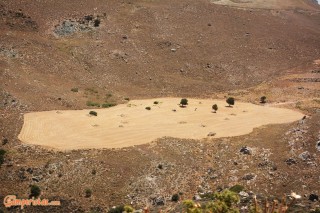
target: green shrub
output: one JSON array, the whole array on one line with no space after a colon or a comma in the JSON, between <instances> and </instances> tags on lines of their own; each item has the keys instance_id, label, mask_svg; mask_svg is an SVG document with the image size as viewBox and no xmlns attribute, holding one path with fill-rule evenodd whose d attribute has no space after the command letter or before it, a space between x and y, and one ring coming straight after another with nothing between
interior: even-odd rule
<instances>
[{"instance_id":1,"label":"green shrub","mask_svg":"<svg viewBox=\"0 0 320 213\"><path fill-rule=\"evenodd\" d=\"M125 211L124 206L125 205L121 205L114 208L112 208L107 212L110 213L123 213Z\"/></svg>"},{"instance_id":2,"label":"green shrub","mask_svg":"<svg viewBox=\"0 0 320 213\"><path fill-rule=\"evenodd\" d=\"M172 195L171 201L175 202L179 201L180 196L178 195L180 194L176 194Z\"/></svg>"},{"instance_id":3,"label":"green shrub","mask_svg":"<svg viewBox=\"0 0 320 213\"><path fill-rule=\"evenodd\" d=\"M92 194L92 190L90 189L86 189L85 192L85 197L89 198L89 196L90 198Z\"/></svg>"},{"instance_id":4,"label":"green shrub","mask_svg":"<svg viewBox=\"0 0 320 213\"><path fill-rule=\"evenodd\" d=\"M216 112L218 109L217 103L216 105L215 103L212 107L212 109Z\"/></svg>"},{"instance_id":5,"label":"green shrub","mask_svg":"<svg viewBox=\"0 0 320 213\"><path fill-rule=\"evenodd\" d=\"M100 104L95 102L89 101L87 101L86 105L89 106L101 107L100 106Z\"/></svg>"},{"instance_id":6,"label":"green shrub","mask_svg":"<svg viewBox=\"0 0 320 213\"><path fill-rule=\"evenodd\" d=\"M226 101L229 105L230 106L235 104L235 99L233 97L229 97Z\"/></svg>"},{"instance_id":7,"label":"green shrub","mask_svg":"<svg viewBox=\"0 0 320 213\"><path fill-rule=\"evenodd\" d=\"M78 88L72 88L71 91L74 92L78 92L79 91Z\"/></svg>"},{"instance_id":8,"label":"green shrub","mask_svg":"<svg viewBox=\"0 0 320 213\"><path fill-rule=\"evenodd\" d=\"M97 116L97 112L95 111L90 111L89 114L95 116Z\"/></svg>"},{"instance_id":9,"label":"green shrub","mask_svg":"<svg viewBox=\"0 0 320 213\"><path fill-rule=\"evenodd\" d=\"M237 185L232 186L229 190L233 192L238 193L244 190L244 187L240 185L237 184Z\"/></svg>"},{"instance_id":10,"label":"green shrub","mask_svg":"<svg viewBox=\"0 0 320 213\"><path fill-rule=\"evenodd\" d=\"M181 98L180 105L183 106L188 105L188 100L184 98L182 100Z\"/></svg>"},{"instance_id":11,"label":"green shrub","mask_svg":"<svg viewBox=\"0 0 320 213\"><path fill-rule=\"evenodd\" d=\"M100 106L103 108L107 108L112 107L118 105L114 103L105 103Z\"/></svg>"},{"instance_id":12,"label":"green shrub","mask_svg":"<svg viewBox=\"0 0 320 213\"><path fill-rule=\"evenodd\" d=\"M31 193L30 192L30 197L35 197L35 198L39 196L41 194L41 190L39 186L35 185L31 185L30 191Z\"/></svg>"},{"instance_id":13,"label":"green shrub","mask_svg":"<svg viewBox=\"0 0 320 213\"><path fill-rule=\"evenodd\" d=\"M151 107L147 107L144 109L148 110L151 110Z\"/></svg>"},{"instance_id":14,"label":"green shrub","mask_svg":"<svg viewBox=\"0 0 320 213\"><path fill-rule=\"evenodd\" d=\"M129 101L131 99L127 97L125 98L124 99L124 100Z\"/></svg>"}]
</instances>

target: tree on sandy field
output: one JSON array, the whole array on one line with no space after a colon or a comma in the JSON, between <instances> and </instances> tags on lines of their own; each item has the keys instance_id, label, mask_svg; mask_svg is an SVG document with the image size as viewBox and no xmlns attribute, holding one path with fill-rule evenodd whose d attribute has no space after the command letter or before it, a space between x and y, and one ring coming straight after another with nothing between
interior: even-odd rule
<instances>
[{"instance_id":1,"label":"tree on sandy field","mask_svg":"<svg viewBox=\"0 0 320 213\"><path fill-rule=\"evenodd\" d=\"M184 98L182 100L181 98L180 104L183 108L185 106L188 105L188 100Z\"/></svg>"},{"instance_id":2,"label":"tree on sandy field","mask_svg":"<svg viewBox=\"0 0 320 213\"><path fill-rule=\"evenodd\" d=\"M232 104L233 106L235 103L235 99L233 97L229 97L226 101L229 105L230 108Z\"/></svg>"},{"instance_id":3,"label":"tree on sandy field","mask_svg":"<svg viewBox=\"0 0 320 213\"><path fill-rule=\"evenodd\" d=\"M215 114L216 112L218 109L218 108L217 104L213 104L215 105L212 105L212 111L213 109Z\"/></svg>"}]
</instances>

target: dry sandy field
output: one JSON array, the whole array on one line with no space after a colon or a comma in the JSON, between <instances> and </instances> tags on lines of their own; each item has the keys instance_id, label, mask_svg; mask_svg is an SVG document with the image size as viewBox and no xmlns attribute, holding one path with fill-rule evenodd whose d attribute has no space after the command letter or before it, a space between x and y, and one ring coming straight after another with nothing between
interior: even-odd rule
<instances>
[{"instance_id":1,"label":"dry sandy field","mask_svg":"<svg viewBox=\"0 0 320 213\"><path fill-rule=\"evenodd\" d=\"M217 134L212 137L224 137L237 136L250 133L255 128L264 125L271 124L292 122L302 118L303 114L292 110L237 102L234 107L227 107L225 100L211 100L189 99L189 105L184 108L179 107L180 98L160 98L159 99L135 100L107 109L94 109L99 114L96 116L89 116L89 110L76 110L33 112L24 115L24 125L18 138L25 143L45 146L62 150L93 148L118 148L125 147L147 143L159 138L166 136L181 138L199 139L212 138L208 133L213 132ZM212 104L217 104L219 108L216 114L211 110ZM152 110L145 110L149 106ZM158 100L158 104L153 103Z\"/></svg>"}]
</instances>

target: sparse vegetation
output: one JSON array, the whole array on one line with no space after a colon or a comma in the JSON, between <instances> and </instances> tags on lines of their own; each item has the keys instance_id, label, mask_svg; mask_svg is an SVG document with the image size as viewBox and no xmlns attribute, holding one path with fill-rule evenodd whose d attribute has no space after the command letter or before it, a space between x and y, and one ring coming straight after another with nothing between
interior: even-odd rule
<instances>
[{"instance_id":1,"label":"sparse vegetation","mask_svg":"<svg viewBox=\"0 0 320 213\"><path fill-rule=\"evenodd\" d=\"M208 204L201 205L191 200L184 200L183 204L187 212L187 213L191 213L195 212L200 213L212 212L227 213L235 213L239 212L238 207L237 209L236 205L239 201L240 200L239 195L233 192L228 190L224 190L224 191L212 194L212 199L214 200L207 203Z\"/></svg>"},{"instance_id":2,"label":"sparse vegetation","mask_svg":"<svg viewBox=\"0 0 320 213\"><path fill-rule=\"evenodd\" d=\"M127 98L123 98L125 99L123 100L130 101L130 98L126 97Z\"/></svg>"},{"instance_id":3,"label":"sparse vegetation","mask_svg":"<svg viewBox=\"0 0 320 213\"><path fill-rule=\"evenodd\" d=\"M186 107L184 106L188 105L188 99L183 98L182 100L181 98L180 105L182 107Z\"/></svg>"},{"instance_id":4,"label":"sparse vegetation","mask_svg":"<svg viewBox=\"0 0 320 213\"><path fill-rule=\"evenodd\" d=\"M115 207L114 207L109 210L108 213L123 213L125 210L124 205L120 205Z\"/></svg>"},{"instance_id":5,"label":"sparse vegetation","mask_svg":"<svg viewBox=\"0 0 320 213\"><path fill-rule=\"evenodd\" d=\"M215 114L218 109L217 103L216 105L215 103L212 107L212 109L214 110Z\"/></svg>"},{"instance_id":6,"label":"sparse vegetation","mask_svg":"<svg viewBox=\"0 0 320 213\"><path fill-rule=\"evenodd\" d=\"M96 116L97 116L97 112L95 111L91 111L90 110L89 115Z\"/></svg>"},{"instance_id":7,"label":"sparse vegetation","mask_svg":"<svg viewBox=\"0 0 320 213\"><path fill-rule=\"evenodd\" d=\"M237 185L232 186L229 190L233 192L238 193L244 190L244 187L240 185L237 184Z\"/></svg>"},{"instance_id":8,"label":"sparse vegetation","mask_svg":"<svg viewBox=\"0 0 320 213\"><path fill-rule=\"evenodd\" d=\"M85 197L88 198L92 196L92 190L90 189L86 189L85 192Z\"/></svg>"},{"instance_id":9,"label":"sparse vegetation","mask_svg":"<svg viewBox=\"0 0 320 213\"><path fill-rule=\"evenodd\" d=\"M235 103L235 99L233 97L229 97L226 101L228 104L230 108L232 104L233 106Z\"/></svg>"},{"instance_id":10,"label":"sparse vegetation","mask_svg":"<svg viewBox=\"0 0 320 213\"><path fill-rule=\"evenodd\" d=\"M100 106L103 108L107 108L112 107L118 105L114 103L105 103Z\"/></svg>"},{"instance_id":11,"label":"sparse vegetation","mask_svg":"<svg viewBox=\"0 0 320 213\"><path fill-rule=\"evenodd\" d=\"M74 92L78 92L80 90L77 88L72 88L71 91Z\"/></svg>"},{"instance_id":12,"label":"sparse vegetation","mask_svg":"<svg viewBox=\"0 0 320 213\"><path fill-rule=\"evenodd\" d=\"M3 149L0 149L0 167L4 162L4 157L6 153L7 152Z\"/></svg>"},{"instance_id":13,"label":"sparse vegetation","mask_svg":"<svg viewBox=\"0 0 320 213\"><path fill-rule=\"evenodd\" d=\"M262 96L260 99L260 103L266 103L266 98L267 100L266 96Z\"/></svg>"},{"instance_id":14,"label":"sparse vegetation","mask_svg":"<svg viewBox=\"0 0 320 213\"><path fill-rule=\"evenodd\" d=\"M145 107L146 110L151 110L151 107Z\"/></svg>"},{"instance_id":15,"label":"sparse vegetation","mask_svg":"<svg viewBox=\"0 0 320 213\"><path fill-rule=\"evenodd\" d=\"M41 190L39 186L35 185L31 185L30 192L31 192L30 195L31 199L33 197L37 198L41 193Z\"/></svg>"},{"instance_id":16,"label":"sparse vegetation","mask_svg":"<svg viewBox=\"0 0 320 213\"><path fill-rule=\"evenodd\" d=\"M100 104L95 102L89 101L87 101L86 105L89 106L100 107Z\"/></svg>"}]
</instances>

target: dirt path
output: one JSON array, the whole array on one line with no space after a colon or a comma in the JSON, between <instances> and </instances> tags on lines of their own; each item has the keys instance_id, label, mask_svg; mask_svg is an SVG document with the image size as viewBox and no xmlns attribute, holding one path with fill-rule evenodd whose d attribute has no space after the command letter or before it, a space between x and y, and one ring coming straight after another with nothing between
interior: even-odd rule
<instances>
[{"instance_id":1,"label":"dirt path","mask_svg":"<svg viewBox=\"0 0 320 213\"><path fill-rule=\"evenodd\" d=\"M161 137L168 136L183 138L201 139L206 138L209 132L215 132L217 137L221 137L236 136L250 133L256 127L268 124L283 123L292 122L302 118L303 114L288 109L274 108L266 106L260 106L247 103L241 103L237 102L233 108L227 107L225 101L217 100L205 100L189 99L189 105L185 108L181 108L177 105L181 99L173 98L160 98L151 100L138 100L107 109L96 109L98 116L88 116L89 110L51 111L29 113L24 115L24 124L19 137L20 140L27 143L52 147L64 150L88 148L118 148L147 143ZM211 107L215 102L219 108L217 113L212 113ZM160 101L157 105L153 104L154 101ZM151 110L146 110L147 105L151 107Z\"/></svg>"}]
</instances>

